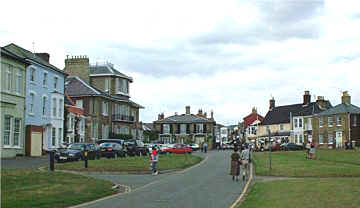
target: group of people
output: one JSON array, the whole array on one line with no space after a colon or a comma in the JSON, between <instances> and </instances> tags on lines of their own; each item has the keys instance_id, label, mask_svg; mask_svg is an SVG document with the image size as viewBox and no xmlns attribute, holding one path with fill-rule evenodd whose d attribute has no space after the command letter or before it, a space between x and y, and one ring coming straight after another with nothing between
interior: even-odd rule
<instances>
[{"instance_id":1,"label":"group of people","mask_svg":"<svg viewBox=\"0 0 360 208\"><path fill-rule=\"evenodd\" d=\"M249 146L245 146L237 145L234 147L234 151L231 155L231 170L232 180L234 181L238 181L239 179L240 172L240 168L244 170L243 171L242 178L244 182L247 177L248 179L249 173L249 163L251 160L251 156ZM240 149L240 153L238 152Z\"/></svg>"}]
</instances>

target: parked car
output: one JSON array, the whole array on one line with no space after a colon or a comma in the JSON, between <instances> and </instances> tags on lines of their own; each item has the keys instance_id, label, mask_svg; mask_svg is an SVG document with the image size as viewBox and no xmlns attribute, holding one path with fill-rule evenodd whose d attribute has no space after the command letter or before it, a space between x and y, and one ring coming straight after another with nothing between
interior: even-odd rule
<instances>
[{"instance_id":1,"label":"parked car","mask_svg":"<svg viewBox=\"0 0 360 208\"><path fill-rule=\"evenodd\" d=\"M64 149L59 149L55 154L55 159L57 162L68 161L73 161L84 160L85 158L85 149L87 150L88 154L88 159L100 159L101 155L100 154L100 150L98 146L98 145L90 143L76 143L68 145L68 148Z\"/></svg>"},{"instance_id":2,"label":"parked car","mask_svg":"<svg viewBox=\"0 0 360 208\"><path fill-rule=\"evenodd\" d=\"M183 144L177 144L172 147L169 147L163 150L166 154L167 153L184 154L187 153L191 154L193 150L192 149L190 146Z\"/></svg>"},{"instance_id":3,"label":"parked car","mask_svg":"<svg viewBox=\"0 0 360 208\"><path fill-rule=\"evenodd\" d=\"M287 151L290 150L302 150L304 149L303 145L298 145L294 143L285 143L281 145L280 144L280 149L283 150Z\"/></svg>"},{"instance_id":4,"label":"parked car","mask_svg":"<svg viewBox=\"0 0 360 208\"><path fill-rule=\"evenodd\" d=\"M201 148L200 147L198 144L194 143L189 145L192 149L193 151L197 151Z\"/></svg>"},{"instance_id":5,"label":"parked car","mask_svg":"<svg viewBox=\"0 0 360 208\"><path fill-rule=\"evenodd\" d=\"M102 139L95 142L100 145L100 144L105 143L117 143L123 146L124 144L124 140L120 139Z\"/></svg>"},{"instance_id":6,"label":"parked car","mask_svg":"<svg viewBox=\"0 0 360 208\"><path fill-rule=\"evenodd\" d=\"M124 147L125 145L127 155L131 156L135 156L148 155L149 153L149 149L145 147L144 143L140 140L136 140L132 139L133 140L128 140L124 142Z\"/></svg>"},{"instance_id":7,"label":"parked car","mask_svg":"<svg viewBox=\"0 0 360 208\"><path fill-rule=\"evenodd\" d=\"M110 158L125 157L126 155L127 154L123 151L123 147L120 144L116 143L102 143L100 144L100 148L101 156L104 157Z\"/></svg>"}]
</instances>

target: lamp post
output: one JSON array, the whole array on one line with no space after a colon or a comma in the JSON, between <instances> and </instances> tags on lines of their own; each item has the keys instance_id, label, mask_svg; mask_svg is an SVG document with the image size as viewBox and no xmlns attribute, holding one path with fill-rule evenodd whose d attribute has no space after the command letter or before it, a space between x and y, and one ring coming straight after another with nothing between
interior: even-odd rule
<instances>
[{"instance_id":1,"label":"lamp post","mask_svg":"<svg viewBox=\"0 0 360 208\"><path fill-rule=\"evenodd\" d=\"M271 151L272 153L271 149L272 151L271 137L270 138L271 133L269 128L268 130L269 138L269 171L271 171L272 167L271 161L272 159Z\"/></svg>"}]
</instances>

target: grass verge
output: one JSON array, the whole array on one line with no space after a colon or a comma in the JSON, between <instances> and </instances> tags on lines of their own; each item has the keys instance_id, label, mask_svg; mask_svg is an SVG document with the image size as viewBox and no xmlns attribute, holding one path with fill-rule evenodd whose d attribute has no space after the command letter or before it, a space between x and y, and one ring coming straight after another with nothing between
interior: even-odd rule
<instances>
[{"instance_id":1,"label":"grass verge","mask_svg":"<svg viewBox=\"0 0 360 208\"><path fill-rule=\"evenodd\" d=\"M85 170L83 161L75 162L60 164L56 164L56 169L59 170L87 171L95 171L100 172L104 171L113 172L139 171L148 171L150 166L150 162L149 157L144 156L142 157L131 157L112 159L90 160L88 162L88 168ZM160 155L158 165L158 170L184 169L200 162L202 158L198 156L183 154L172 154L168 155Z\"/></svg>"},{"instance_id":2,"label":"grass verge","mask_svg":"<svg viewBox=\"0 0 360 208\"><path fill-rule=\"evenodd\" d=\"M360 178L305 178L300 178L296 179L282 180L277 181L261 182L256 182L247 196L244 202L238 208L286 208L290 207L295 208L305 208L303 207L312 208L355 208L360 207L360 198L358 197L360 194Z\"/></svg>"},{"instance_id":3,"label":"grass verge","mask_svg":"<svg viewBox=\"0 0 360 208\"><path fill-rule=\"evenodd\" d=\"M8 208L35 207L40 208L51 207L56 208L79 204L84 202L93 200L116 193L117 192L111 189L113 183L83 176L59 172L45 172L34 169L1 169L1 208Z\"/></svg>"},{"instance_id":4,"label":"grass verge","mask_svg":"<svg viewBox=\"0 0 360 208\"><path fill-rule=\"evenodd\" d=\"M317 155L318 159L314 160L305 159L305 151L295 152L276 152L272 153L272 170L269 172L269 165L268 152L255 153L254 156L256 175L265 176L273 176L296 177L360 177L360 151L322 150L318 150Z\"/></svg>"}]
</instances>

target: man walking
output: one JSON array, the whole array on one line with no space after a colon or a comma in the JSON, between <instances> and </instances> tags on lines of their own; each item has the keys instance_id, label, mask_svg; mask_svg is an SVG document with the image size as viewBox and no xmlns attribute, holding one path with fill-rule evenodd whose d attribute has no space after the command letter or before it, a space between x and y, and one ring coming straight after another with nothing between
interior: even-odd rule
<instances>
[{"instance_id":1,"label":"man walking","mask_svg":"<svg viewBox=\"0 0 360 208\"><path fill-rule=\"evenodd\" d=\"M249 176L249 162L250 154L249 150L247 146L245 146L243 151L241 153L241 159L244 171L243 169L243 180L245 180L245 178Z\"/></svg>"},{"instance_id":2,"label":"man walking","mask_svg":"<svg viewBox=\"0 0 360 208\"><path fill-rule=\"evenodd\" d=\"M157 164L159 157L155 147L154 148L153 146L151 155L152 169L153 175L157 175L158 173L157 168Z\"/></svg>"},{"instance_id":3,"label":"man walking","mask_svg":"<svg viewBox=\"0 0 360 208\"><path fill-rule=\"evenodd\" d=\"M205 154L206 152L207 154L208 145L206 141L203 146Z\"/></svg>"}]
</instances>

